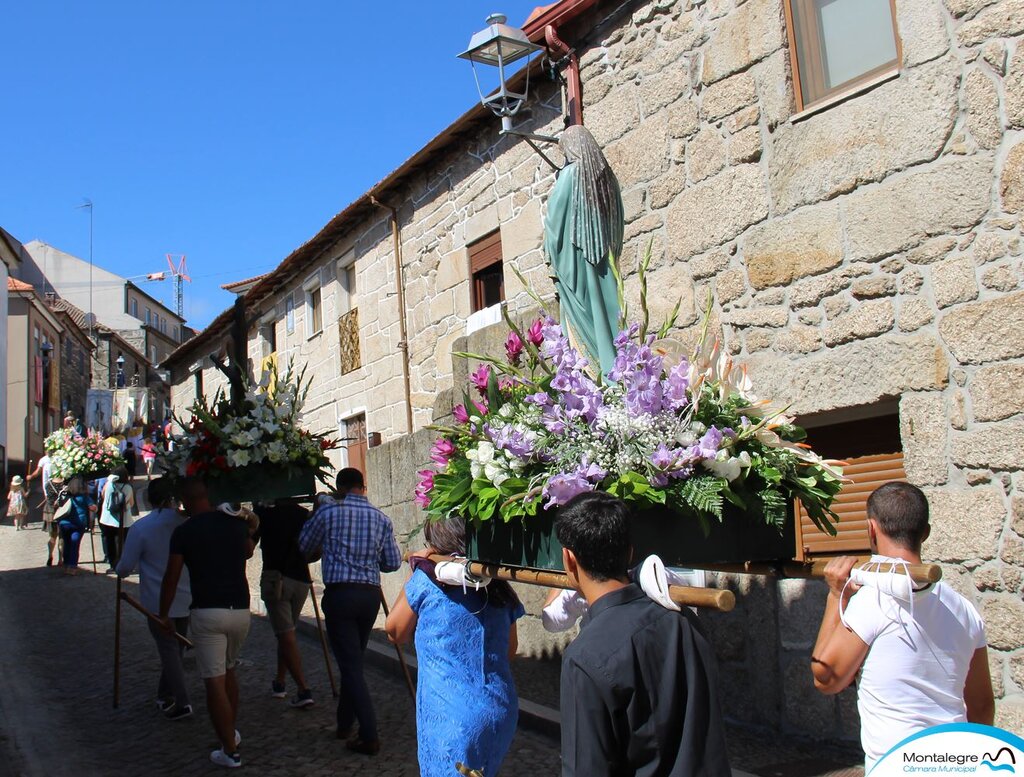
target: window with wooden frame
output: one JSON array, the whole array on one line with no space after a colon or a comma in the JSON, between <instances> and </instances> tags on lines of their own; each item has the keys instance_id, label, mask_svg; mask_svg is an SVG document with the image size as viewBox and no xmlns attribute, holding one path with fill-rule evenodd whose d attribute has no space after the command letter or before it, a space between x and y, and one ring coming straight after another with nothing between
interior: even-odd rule
<instances>
[{"instance_id":1,"label":"window with wooden frame","mask_svg":"<svg viewBox=\"0 0 1024 777\"><path fill-rule=\"evenodd\" d=\"M472 284L472 308L474 312L499 304L504 301L504 280L500 230L497 230L467 246Z\"/></svg>"},{"instance_id":2,"label":"window with wooden frame","mask_svg":"<svg viewBox=\"0 0 1024 777\"><path fill-rule=\"evenodd\" d=\"M305 321L306 337L310 338L322 332L323 319L322 310L322 291L319 271L303 283L303 289L305 293Z\"/></svg>"},{"instance_id":3,"label":"window with wooden frame","mask_svg":"<svg viewBox=\"0 0 1024 777\"><path fill-rule=\"evenodd\" d=\"M868 495L887 481L906 481L898 414L889 414L875 417L807 429L807 441L818 454L826 458L844 460L843 473L851 482L845 484L833 504L833 510L838 514L837 535L833 537L818 530L797 501L796 509L797 559L802 560L815 556L870 553L866 507Z\"/></svg>"},{"instance_id":4,"label":"window with wooden frame","mask_svg":"<svg viewBox=\"0 0 1024 777\"><path fill-rule=\"evenodd\" d=\"M798 112L867 86L876 79L898 70L901 57L901 46L896 22L895 0L785 0L785 8Z\"/></svg>"}]
</instances>

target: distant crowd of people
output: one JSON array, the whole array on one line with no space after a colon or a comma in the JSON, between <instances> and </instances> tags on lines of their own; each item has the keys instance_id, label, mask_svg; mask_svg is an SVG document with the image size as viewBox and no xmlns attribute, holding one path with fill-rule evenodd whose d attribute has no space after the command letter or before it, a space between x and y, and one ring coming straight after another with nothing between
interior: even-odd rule
<instances>
[{"instance_id":1,"label":"distant crowd of people","mask_svg":"<svg viewBox=\"0 0 1024 777\"><path fill-rule=\"evenodd\" d=\"M326 631L341 677L334 733L352 752L376 756L383 740L363 670L364 654L382 604L381 574L398 570L404 561L389 518L367 500L362 472L343 468L336 477L336 491L310 512L289 499L247 510L213 505L202 481L188 477L174 490L159 477L148 484L149 514L123 530L135 498L126 472L109 477L98 509L84 483L69 483L71 507L58 518L65 565L74 570L81 538L98 510L108 558L121 578L139 571L141 604L157 617L151 629L162 667L156 691L157 704L170 721L194 715L177 635L191 635L207 708L219 745L209 758L226 769L242 766L237 664L250 627L250 592L245 568L257 545L262 547L261 597L277 641L277 668L268 686L273 697L286 698L289 675L295 686L292 707L312 707L316 700L304 674L296 627L312 586L308 563L321 561ZM731 775L714 650L697 616L635 583L627 505L607 493L580 494L559 510L556 529L572 594L549 596L545 627L565 630L582 618L579 634L564 652L561 674L562 775ZM828 598L809 669L821 693L838 693L859 677L858 696L867 769L903 738L930 726L963 721L993 724L994 707L983 622L972 604L943 583L915 586L898 568L921 563L921 547L929 532L929 505L920 489L900 481L877 488L867 503L873 568L855 575L856 559L838 557L827 566ZM508 582L471 577L463 564L432 560L466 556L466 531L462 519L450 518L425 526L426 547L408 555L409 575L385 622L386 635L397 644L415 641L418 666L416 713L420 774L430 777L464 773L497 775L511 746L518 720L518 697L510 666L518 647L517 622L526 611Z\"/></svg>"}]
</instances>

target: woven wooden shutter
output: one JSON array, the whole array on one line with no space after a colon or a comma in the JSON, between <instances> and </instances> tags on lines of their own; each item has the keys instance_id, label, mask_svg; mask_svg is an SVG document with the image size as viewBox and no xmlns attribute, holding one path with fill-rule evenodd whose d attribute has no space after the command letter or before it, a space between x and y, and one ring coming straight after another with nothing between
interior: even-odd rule
<instances>
[{"instance_id":1,"label":"woven wooden shutter","mask_svg":"<svg viewBox=\"0 0 1024 777\"><path fill-rule=\"evenodd\" d=\"M500 229L468 246L471 274L474 274L502 260L502 255L500 235Z\"/></svg>"},{"instance_id":2,"label":"woven wooden shutter","mask_svg":"<svg viewBox=\"0 0 1024 777\"><path fill-rule=\"evenodd\" d=\"M844 555L869 552L866 507L867 498L876 488L889 481L906 481L897 416L891 415L808 430L808 440L820 455L845 461L842 474L852 482L846 484L833 503L833 508L840 518L835 538L818 530L797 501L795 510L796 524L796 558L802 560L812 556Z\"/></svg>"}]
</instances>

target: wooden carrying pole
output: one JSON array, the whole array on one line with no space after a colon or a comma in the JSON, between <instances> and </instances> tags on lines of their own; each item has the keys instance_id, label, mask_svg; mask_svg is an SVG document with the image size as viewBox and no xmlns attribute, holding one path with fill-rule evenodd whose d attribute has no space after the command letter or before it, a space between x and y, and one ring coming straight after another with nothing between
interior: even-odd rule
<instances>
[{"instance_id":1,"label":"wooden carrying pole","mask_svg":"<svg viewBox=\"0 0 1024 777\"><path fill-rule=\"evenodd\" d=\"M830 559L819 559L807 562L789 561L775 563L769 562L750 562L726 564L699 564L694 567L711 571L763 575L781 578L823 578L825 567ZM915 583L922 584L937 583L942 577L942 568L936 564L907 564L906 569ZM894 564L882 562L876 571L902 573L905 568L903 564ZM870 561L870 556L858 556L858 567Z\"/></svg>"},{"instance_id":2,"label":"wooden carrying pole","mask_svg":"<svg viewBox=\"0 0 1024 777\"><path fill-rule=\"evenodd\" d=\"M515 568L478 562L467 562L467 570L475 575L514 582L568 589L572 587L565 573L553 571ZM668 590L672 600L682 606L707 608L725 612L731 611L735 605L735 594L728 590L671 585ZM436 563L453 560L449 556L433 555L429 558Z\"/></svg>"},{"instance_id":3,"label":"wooden carrying pole","mask_svg":"<svg viewBox=\"0 0 1024 777\"><path fill-rule=\"evenodd\" d=\"M415 688L401 645L395 642L394 645L401 668L403 672L409 692L414 701L416 696ZM382 587L380 590L380 597L386 619L390 614L390 610Z\"/></svg>"},{"instance_id":4,"label":"wooden carrying pole","mask_svg":"<svg viewBox=\"0 0 1024 777\"><path fill-rule=\"evenodd\" d=\"M337 698L339 694L333 673L319 607L314 590L312 585L310 585L310 597L312 601L319 636L333 697Z\"/></svg>"},{"instance_id":5,"label":"wooden carrying pole","mask_svg":"<svg viewBox=\"0 0 1024 777\"><path fill-rule=\"evenodd\" d=\"M119 705L120 657L120 631L121 621L122 581L118 576L116 586L115 626L113 660L114 664L113 693L113 707L116 709Z\"/></svg>"},{"instance_id":6,"label":"wooden carrying pole","mask_svg":"<svg viewBox=\"0 0 1024 777\"><path fill-rule=\"evenodd\" d=\"M119 594L121 600L125 602L158 625L163 626L163 623L159 617L147 609L137 600L125 592ZM190 648L194 647L193 643L187 638L176 631L171 632L175 639L185 647Z\"/></svg>"}]
</instances>

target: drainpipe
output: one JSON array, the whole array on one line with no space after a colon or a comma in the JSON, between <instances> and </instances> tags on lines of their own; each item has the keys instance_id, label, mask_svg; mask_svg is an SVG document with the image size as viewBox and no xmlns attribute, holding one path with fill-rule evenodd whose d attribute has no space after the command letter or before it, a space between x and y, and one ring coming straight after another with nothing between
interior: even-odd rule
<instances>
[{"instance_id":1,"label":"drainpipe","mask_svg":"<svg viewBox=\"0 0 1024 777\"><path fill-rule=\"evenodd\" d=\"M413 414L411 400L410 369L409 364L409 346L407 333L403 266L402 261L398 214L397 209L379 201L375 196L371 195L370 200L373 204L391 212L393 247L395 261L395 269L397 289L397 300L399 312L399 321L400 339L398 346L402 352L402 362L407 428L407 433L411 435L413 431Z\"/></svg>"},{"instance_id":2,"label":"drainpipe","mask_svg":"<svg viewBox=\"0 0 1024 777\"><path fill-rule=\"evenodd\" d=\"M553 25L547 25L544 30L545 40L549 49L557 58L556 66L566 66L566 79L568 126L583 125L583 114L579 62L575 51L559 38L556 29Z\"/></svg>"}]
</instances>

